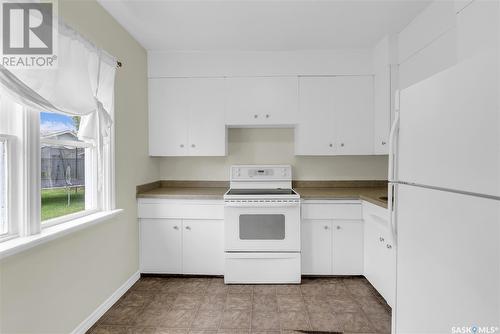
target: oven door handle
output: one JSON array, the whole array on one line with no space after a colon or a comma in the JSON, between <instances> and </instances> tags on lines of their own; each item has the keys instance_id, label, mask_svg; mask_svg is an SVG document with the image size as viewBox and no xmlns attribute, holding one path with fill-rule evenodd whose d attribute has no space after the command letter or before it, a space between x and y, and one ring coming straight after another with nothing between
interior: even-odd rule
<instances>
[{"instance_id":1,"label":"oven door handle","mask_svg":"<svg viewBox=\"0 0 500 334\"><path fill-rule=\"evenodd\" d=\"M282 208L295 207L300 206L300 202L225 202L225 206L227 207L236 208Z\"/></svg>"}]
</instances>

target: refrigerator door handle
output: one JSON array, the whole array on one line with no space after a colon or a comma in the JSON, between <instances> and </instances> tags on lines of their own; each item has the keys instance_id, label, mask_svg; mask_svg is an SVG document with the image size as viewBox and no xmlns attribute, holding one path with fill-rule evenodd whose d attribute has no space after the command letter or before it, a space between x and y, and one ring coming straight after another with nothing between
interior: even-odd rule
<instances>
[{"instance_id":1,"label":"refrigerator door handle","mask_svg":"<svg viewBox=\"0 0 500 334\"><path fill-rule=\"evenodd\" d=\"M396 210L395 206L397 194L397 191L396 184L389 184L388 206L389 216L389 222L391 233L393 245L395 245L396 247L397 241L396 217Z\"/></svg>"},{"instance_id":2,"label":"refrigerator door handle","mask_svg":"<svg viewBox=\"0 0 500 334\"><path fill-rule=\"evenodd\" d=\"M398 129L399 131L399 126L400 116L399 111L395 111L395 119L391 127L389 138L389 152L388 171L388 175L389 181L394 181L395 179L395 165L394 167L395 161L395 147L397 139L396 136Z\"/></svg>"}]
</instances>

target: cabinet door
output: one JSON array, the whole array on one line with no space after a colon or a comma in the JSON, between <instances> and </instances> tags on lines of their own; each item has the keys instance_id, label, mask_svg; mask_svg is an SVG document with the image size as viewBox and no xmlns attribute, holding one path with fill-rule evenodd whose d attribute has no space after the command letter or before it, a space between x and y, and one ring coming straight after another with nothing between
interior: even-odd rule
<instances>
[{"instance_id":1,"label":"cabinet door","mask_svg":"<svg viewBox=\"0 0 500 334\"><path fill-rule=\"evenodd\" d=\"M315 220L303 219L301 226L301 242L302 274L321 275L330 275L332 272L332 222L327 220Z\"/></svg>"},{"instance_id":2,"label":"cabinet door","mask_svg":"<svg viewBox=\"0 0 500 334\"><path fill-rule=\"evenodd\" d=\"M333 221L333 275L359 275L363 274L363 223L360 221Z\"/></svg>"},{"instance_id":3,"label":"cabinet door","mask_svg":"<svg viewBox=\"0 0 500 334\"><path fill-rule=\"evenodd\" d=\"M369 217L365 217L364 230L364 275L369 281L377 290L380 285L380 268L381 264L380 253L380 248L379 235L375 226L373 225L376 224L367 218Z\"/></svg>"},{"instance_id":4,"label":"cabinet door","mask_svg":"<svg viewBox=\"0 0 500 334\"><path fill-rule=\"evenodd\" d=\"M181 243L182 239L181 234L181 221L173 219L140 219L140 250L141 272L146 273L162 273L181 274Z\"/></svg>"},{"instance_id":5,"label":"cabinet door","mask_svg":"<svg viewBox=\"0 0 500 334\"><path fill-rule=\"evenodd\" d=\"M183 220L183 248L182 260L183 274L223 275L224 271L224 220Z\"/></svg>"},{"instance_id":6,"label":"cabinet door","mask_svg":"<svg viewBox=\"0 0 500 334\"><path fill-rule=\"evenodd\" d=\"M333 122L335 103L334 95L335 81L335 77L301 77L299 80L299 121L295 131L295 155L331 155L335 154L336 147L334 141L335 136L333 126Z\"/></svg>"},{"instance_id":7,"label":"cabinet door","mask_svg":"<svg viewBox=\"0 0 500 334\"><path fill-rule=\"evenodd\" d=\"M189 103L190 96L189 89L189 79L167 78L157 78L153 79L149 79L149 154L152 156L182 156L188 154L188 127Z\"/></svg>"},{"instance_id":8,"label":"cabinet door","mask_svg":"<svg viewBox=\"0 0 500 334\"><path fill-rule=\"evenodd\" d=\"M396 270L396 261L395 252L393 244L390 240L390 238L386 238L385 243L381 243L380 245L381 264L380 268L381 272L381 280L379 288L379 292L384 298L388 304L392 307L394 304L394 298L396 282L395 280Z\"/></svg>"},{"instance_id":9,"label":"cabinet door","mask_svg":"<svg viewBox=\"0 0 500 334\"><path fill-rule=\"evenodd\" d=\"M238 77L238 78L227 78L227 101L226 124L231 125L291 125L296 123L298 91L298 82L296 77Z\"/></svg>"},{"instance_id":10,"label":"cabinet door","mask_svg":"<svg viewBox=\"0 0 500 334\"><path fill-rule=\"evenodd\" d=\"M374 82L374 154L388 154L388 139L390 128L391 102L391 73L390 66L388 65L385 67L381 67L379 71L375 73Z\"/></svg>"},{"instance_id":11,"label":"cabinet door","mask_svg":"<svg viewBox=\"0 0 500 334\"><path fill-rule=\"evenodd\" d=\"M222 156L226 155L226 138L225 115L225 78L191 78L189 81L189 89L191 97L189 100L189 156Z\"/></svg>"},{"instance_id":12,"label":"cabinet door","mask_svg":"<svg viewBox=\"0 0 500 334\"><path fill-rule=\"evenodd\" d=\"M389 305L393 306L394 297L395 275L395 255L393 245L389 235L389 231L382 227L376 222L369 218L365 218L364 241L364 275L380 294L382 295ZM387 245L391 245L389 249Z\"/></svg>"},{"instance_id":13,"label":"cabinet door","mask_svg":"<svg viewBox=\"0 0 500 334\"><path fill-rule=\"evenodd\" d=\"M335 97L334 104L335 113L334 117L336 138L336 144L338 147L337 154L342 155L366 155L373 154L373 76L339 76L334 78L335 83L334 92Z\"/></svg>"}]
</instances>

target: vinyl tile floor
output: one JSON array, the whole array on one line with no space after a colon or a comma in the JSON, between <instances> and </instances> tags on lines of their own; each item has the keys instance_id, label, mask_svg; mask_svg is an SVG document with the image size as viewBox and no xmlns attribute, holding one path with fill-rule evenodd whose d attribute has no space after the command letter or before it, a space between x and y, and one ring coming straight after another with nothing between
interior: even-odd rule
<instances>
[{"instance_id":1,"label":"vinyl tile floor","mask_svg":"<svg viewBox=\"0 0 500 334\"><path fill-rule=\"evenodd\" d=\"M281 334L304 333L389 333L391 328L391 312L389 306L364 277L342 278L303 278L301 285L225 285L222 278L156 277L143 277L87 332L93 334L133 334L137 333L174 334L216 333L221 334Z\"/></svg>"}]
</instances>

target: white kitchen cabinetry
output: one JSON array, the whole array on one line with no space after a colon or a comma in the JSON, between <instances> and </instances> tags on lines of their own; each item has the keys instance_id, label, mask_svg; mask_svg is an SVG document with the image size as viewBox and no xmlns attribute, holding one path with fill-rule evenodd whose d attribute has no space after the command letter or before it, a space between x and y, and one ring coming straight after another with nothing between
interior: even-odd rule
<instances>
[{"instance_id":1,"label":"white kitchen cabinetry","mask_svg":"<svg viewBox=\"0 0 500 334\"><path fill-rule=\"evenodd\" d=\"M295 133L295 154L300 155L364 155L373 154L373 76L335 76L331 77L300 77L299 82L299 121Z\"/></svg>"},{"instance_id":2,"label":"white kitchen cabinetry","mask_svg":"<svg viewBox=\"0 0 500 334\"><path fill-rule=\"evenodd\" d=\"M149 80L149 155L154 156L226 156L226 132L224 120L225 106L225 79L221 78L155 78Z\"/></svg>"},{"instance_id":3,"label":"white kitchen cabinetry","mask_svg":"<svg viewBox=\"0 0 500 334\"><path fill-rule=\"evenodd\" d=\"M374 88L374 154L388 154L388 140L392 118L394 111L395 92L397 88L398 81L397 62L396 56L397 40L396 36L386 36L374 47L373 52Z\"/></svg>"},{"instance_id":4,"label":"white kitchen cabinetry","mask_svg":"<svg viewBox=\"0 0 500 334\"><path fill-rule=\"evenodd\" d=\"M306 275L363 275L363 225L361 213L361 204L356 201L349 202L343 201L305 201L302 207L302 224L301 239L302 273Z\"/></svg>"},{"instance_id":5,"label":"white kitchen cabinetry","mask_svg":"<svg viewBox=\"0 0 500 334\"><path fill-rule=\"evenodd\" d=\"M337 275L359 275L363 273L363 223L360 221L333 221L333 273Z\"/></svg>"},{"instance_id":6,"label":"white kitchen cabinetry","mask_svg":"<svg viewBox=\"0 0 500 334\"><path fill-rule=\"evenodd\" d=\"M389 222L388 210L369 203L363 202L364 232L364 275L369 281L384 298L391 307L394 305L395 282L395 251L390 229Z\"/></svg>"},{"instance_id":7,"label":"white kitchen cabinetry","mask_svg":"<svg viewBox=\"0 0 500 334\"><path fill-rule=\"evenodd\" d=\"M224 225L222 220L183 220L183 250L182 254L183 274L195 274L218 275L224 273Z\"/></svg>"},{"instance_id":8,"label":"white kitchen cabinetry","mask_svg":"<svg viewBox=\"0 0 500 334\"><path fill-rule=\"evenodd\" d=\"M224 204L220 201L170 200L148 199L140 199L138 205L140 232L140 248L141 272L146 273L219 275L224 273Z\"/></svg>"},{"instance_id":9,"label":"white kitchen cabinetry","mask_svg":"<svg viewBox=\"0 0 500 334\"><path fill-rule=\"evenodd\" d=\"M331 229L332 225L331 221L326 220L302 219L301 237L301 241L302 274L321 275L328 275L332 273L333 258L332 241L332 233Z\"/></svg>"},{"instance_id":10,"label":"white kitchen cabinetry","mask_svg":"<svg viewBox=\"0 0 500 334\"><path fill-rule=\"evenodd\" d=\"M180 273L182 270L181 256L182 252L182 240L181 233L182 221L177 219L142 219L140 224L141 246L141 271L147 273Z\"/></svg>"},{"instance_id":11,"label":"white kitchen cabinetry","mask_svg":"<svg viewBox=\"0 0 500 334\"><path fill-rule=\"evenodd\" d=\"M227 79L227 101L226 124L230 126L277 125L295 125L297 121L298 77L233 77Z\"/></svg>"}]
</instances>

